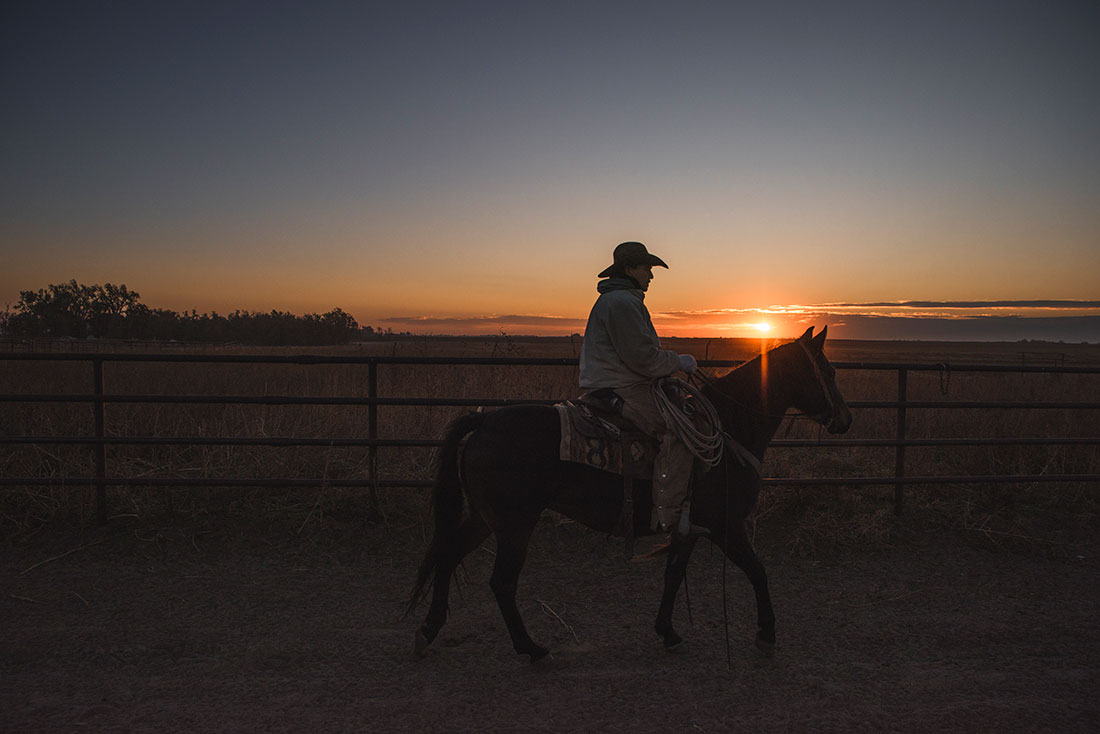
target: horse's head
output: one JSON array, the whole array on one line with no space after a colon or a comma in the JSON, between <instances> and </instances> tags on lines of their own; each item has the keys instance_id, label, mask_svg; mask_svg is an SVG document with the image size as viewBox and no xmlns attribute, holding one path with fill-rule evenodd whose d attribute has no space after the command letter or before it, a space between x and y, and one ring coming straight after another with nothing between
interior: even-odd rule
<instances>
[{"instance_id":1,"label":"horse's head","mask_svg":"<svg viewBox=\"0 0 1100 734\"><path fill-rule=\"evenodd\" d=\"M794 397L794 406L833 434L844 433L850 428L852 417L849 409L835 382L836 371L825 356L823 349L827 333L827 325L817 336L813 336L813 326L794 342L805 358L800 361L794 356L794 361L800 365L796 391Z\"/></svg>"}]
</instances>

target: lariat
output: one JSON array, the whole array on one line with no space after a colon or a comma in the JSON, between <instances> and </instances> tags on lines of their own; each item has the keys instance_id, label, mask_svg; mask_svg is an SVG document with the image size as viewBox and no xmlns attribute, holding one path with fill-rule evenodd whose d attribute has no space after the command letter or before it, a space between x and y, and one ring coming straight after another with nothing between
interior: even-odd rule
<instances>
[{"instance_id":1,"label":"lariat","mask_svg":"<svg viewBox=\"0 0 1100 734\"><path fill-rule=\"evenodd\" d=\"M655 404L666 424L699 460L709 467L717 466L722 457L724 438L720 418L712 403L700 392L695 391L686 383L678 378L666 377L652 382L651 386ZM668 394L670 390L678 391L683 401L677 401Z\"/></svg>"}]
</instances>

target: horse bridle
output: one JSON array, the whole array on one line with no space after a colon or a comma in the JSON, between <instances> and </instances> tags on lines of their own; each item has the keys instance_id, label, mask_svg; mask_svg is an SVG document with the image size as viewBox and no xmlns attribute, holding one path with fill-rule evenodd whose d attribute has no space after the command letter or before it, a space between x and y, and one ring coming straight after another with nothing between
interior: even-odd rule
<instances>
[{"instance_id":1,"label":"horse bridle","mask_svg":"<svg viewBox=\"0 0 1100 734\"><path fill-rule=\"evenodd\" d=\"M816 376L827 403L827 410L817 414L803 414L820 424L825 425L836 413L836 408L831 389L825 378L817 358L811 351L806 342L802 340L798 340L799 345L801 346L807 357Z\"/></svg>"}]
</instances>

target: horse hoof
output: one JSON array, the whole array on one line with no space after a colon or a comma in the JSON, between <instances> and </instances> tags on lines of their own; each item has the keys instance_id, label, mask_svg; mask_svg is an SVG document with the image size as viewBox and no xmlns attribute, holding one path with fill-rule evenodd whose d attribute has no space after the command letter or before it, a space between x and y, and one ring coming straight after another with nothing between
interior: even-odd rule
<instances>
[{"instance_id":1,"label":"horse hoof","mask_svg":"<svg viewBox=\"0 0 1100 734\"><path fill-rule=\"evenodd\" d=\"M686 653L688 649L688 643L682 639L678 639L677 641L671 643L667 642L665 644L665 650L669 653L678 655Z\"/></svg>"},{"instance_id":2,"label":"horse hoof","mask_svg":"<svg viewBox=\"0 0 1100 734\"><path fill-rule=\"evenodd\" d=\"M539 647L530 653L530 660L532 665L548 662L552 660L549 649Z\"/></svg>"},{"instance_id":3,"label":"horse hoof","mask_svg":"<svg viewBox=\"0 0 1100 734\"><path fill-rule=\"evenodd\" d=\"M424 657L431 644L427 637L422 630L418 629L415 635L414 644L414 653L416 657L420 658Z\"/></svg>"}]
</instances>

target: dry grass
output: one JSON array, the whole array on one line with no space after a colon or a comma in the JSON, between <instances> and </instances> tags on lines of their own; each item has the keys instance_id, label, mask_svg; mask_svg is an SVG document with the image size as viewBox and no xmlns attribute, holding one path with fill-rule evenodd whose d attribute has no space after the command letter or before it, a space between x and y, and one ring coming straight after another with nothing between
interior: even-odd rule
<instances>
[{"instance_id":1,"label":"dry grass","mask_svg":"<svg viewBox=\"0 0 1100 734\"><path fill-rule=\"evenodd\" d=\"M813 552L821 546L891 542L919 525L963 525L984 541L1004 547L1072 548L1097 517L1098 488L1080 483L1059 485L966 485L908 488L904 521L892 515L892 487L775 487L763 494L754 524L798 551ZM110 514L142 522L237 523L244 527L278 527L301 533L325 527L327 522L360 521L369 513L366 491L326 488L325 479L367 477L368 449L335 447L123 446L107 448L108 474L129 477L285 477L317 479L317 489L165 488L111 489ZM293 406L113 404L106 407L109 436L349 437L369 435L368 410L359 406ZM106 393L334 396L367 396L365 365L170 364L111 363L105 369ZM575 367L403 366L379 366L379 395L473 398L563 399L577 394ZM906 471L911 475L1098 473L1100 461L1096 447L1015 447L909 448ZM912 372L907 395L913 400L1095 400L1097 375ZM909 437L1100 436L1098 411L910 410ZM1049 359L1051 363L1100 362L1098 347L1055 345L1008 345L928 345L834 342L828 350L833 361L1008 363ZM422 356L576 356L578 340L502 338L489 339L406 339L327 350L236 349L248 353L329 353ZM3 489L0 495L0 527L5 538L14 539L54 522L91 522L95 512L88 487L60 485ZM894 449L852 447L832 449L773 449L765 471L770 476L891 476ZM88 394L92 389L88 363L0 361L0 392ZM75 477L93 474L91 450L83 445L9 446L0 451L0 473L9 476ZM8 403L0 420L3 435L86 435L92 433L93 415L88 405ZM434 438L461 408L381 407L379 435L384 438ZM898 376L892 371L841 371L840 387L849 400L894 400ZM432 455L430 449L380 449L378 465L383 478L429 478ZM404 529L422 523L423 492L383 489L379 499L387 524ZM747 359L762 345L748 340L669 340L671 348L714 359ZM892 409L859 410L849 438L892 438L896 429ZM797 421L780 436L809 439L822 434L816 427Z\"/></svg>"}]
</instances>

